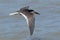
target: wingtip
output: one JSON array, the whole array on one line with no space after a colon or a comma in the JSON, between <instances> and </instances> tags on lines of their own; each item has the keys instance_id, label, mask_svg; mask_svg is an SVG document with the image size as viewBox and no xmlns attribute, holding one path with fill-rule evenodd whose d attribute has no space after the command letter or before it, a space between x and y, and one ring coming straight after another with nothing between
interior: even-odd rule
<instances>
[{"instance_id":1,"label":"wingtip","mask_svg":"<svg viewBox=\"0 0 60 40\"><path fill-rule=\"evenodd\" d=\"M12 16L13 15L17 15L18 13L16 11L15 13L11 13L8 15Z\"/></svg>"},{"instance_id":2,"label":"wingtip","mask_svg":"<svg viewBox=\"0 0 60 40\"><path fill-rule=\"evenodd\" d=\"M40 15L40 13L37 14Z\"/></svg>"}]
</instances>

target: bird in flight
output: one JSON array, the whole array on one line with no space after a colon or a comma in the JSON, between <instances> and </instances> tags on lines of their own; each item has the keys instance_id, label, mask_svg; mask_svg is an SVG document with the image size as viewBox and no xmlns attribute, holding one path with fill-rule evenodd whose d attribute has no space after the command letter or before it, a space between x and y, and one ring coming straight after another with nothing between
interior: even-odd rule
<instances>
[{"instance_id":1,"label":"bird in flight","mask_svg":"<svg viewBox=\"0 0 60 40\"><path fill-rule=\"evenodd\" d=\"M35 25L35 14L41 15L39 13L31 9L29 9L29 6L25 6L27 7L24 7L17 11L13 13L8 14L11 15L18 15L18 14L23 16L25 18L28 25L29 26L30 34L31 36L33 34Z\"/></svg>"}]
</instances>

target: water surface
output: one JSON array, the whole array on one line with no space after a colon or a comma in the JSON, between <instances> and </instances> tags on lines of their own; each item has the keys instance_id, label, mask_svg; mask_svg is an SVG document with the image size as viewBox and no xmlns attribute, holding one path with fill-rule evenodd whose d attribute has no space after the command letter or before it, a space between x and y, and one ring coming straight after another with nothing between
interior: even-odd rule
<instances>
[{"instance_id":1,"label":"water surface","mask_svg":"<svg viewBox=\"0 0 60 40\"><path fill-rule=\"evenodd\" d=\"M33 39L31 40L60 40L60 0L0 0L0 40L28 40L26 39L30 40L31 39L27 39L30 37L29 32L29 28L26 23L25 19L21 16L20 15L14 16L9 16L9 13L15 12L15 11L20 9L21 8L25 6L28 6L29 5L31 9L33 9L38 12L40 13L40 15L36 15L35 17L36 19L35 24L35 28L34 33L32 37Z\"/></svg>"}]
</instances>

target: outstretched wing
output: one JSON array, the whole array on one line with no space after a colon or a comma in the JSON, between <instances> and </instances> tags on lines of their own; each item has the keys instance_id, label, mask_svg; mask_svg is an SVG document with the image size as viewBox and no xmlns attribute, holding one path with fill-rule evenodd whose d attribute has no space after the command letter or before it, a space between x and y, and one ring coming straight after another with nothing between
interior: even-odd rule
<instances>
[{"instance_id":1,"label":"outstretched wing","mask_svg":"<svg viewBox=\"0 0 60 40\"><path fill-rule=\"evenodd\" d=\"M24 15L24 17L26 20L30 30L30 35L32 35L34 31L35 23L35 19L33 14L31 15L32 14L28 15L26 13L26 15L22 13L20 13L23 17Z\"/></svg>"},{"instance_id":2,"label":"outstretched wing","mask_svg":"<svg viewBox=\"0 0 60 40\"><path fill-rule=\"evenodd\" d=\"M28 12L35 14L39 14L40 15L39 13L31 9L28 9Z\"/></svg>"},{"instance_id":3,"label":"outstretched wing","mask_svg":"<svg viewBox=\"0 0 60 40\"><path fill-rule=\"evenodd\" d=\"M34 11L31 12L31 13L40 15L38 12Z\"/></svg>"},{"instance_id":4,"label":"outstretched wing","mask_svg":"<svg viewBox=\"0 0 60 40\"><path fill-rule=\"evenodd\" d=\"M34 31L35 24L35 20L34 16L32 16L28 18L29 27L30 31L30 35L32 35Z\"/></svg>"}]
</instances>

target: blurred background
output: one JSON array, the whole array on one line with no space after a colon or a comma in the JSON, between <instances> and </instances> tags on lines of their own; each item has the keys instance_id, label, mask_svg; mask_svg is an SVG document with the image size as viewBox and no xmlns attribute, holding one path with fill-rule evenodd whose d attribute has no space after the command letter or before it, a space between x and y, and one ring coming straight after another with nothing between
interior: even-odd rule
<instances>
[{"instance_id":1,"label":"blurred background","mask_svg":"<svg viewBox=\"0 0 60 40\"><path fill-rule=\"evenodd\" d=\"M30 6L30 8L40 13L40 15L36 15L35 18L35 29L32 37L33 39L34 40L60 40L60 0L0 0L0 40L28 40L26 39L31 40L29 39L28 39L30 35L29 32L29 27L28 27L24 18L25 17L19 16L21 15L9 16L9 14L18 10L21 8L26 6Z\"/></svg>"}]
</instances>

